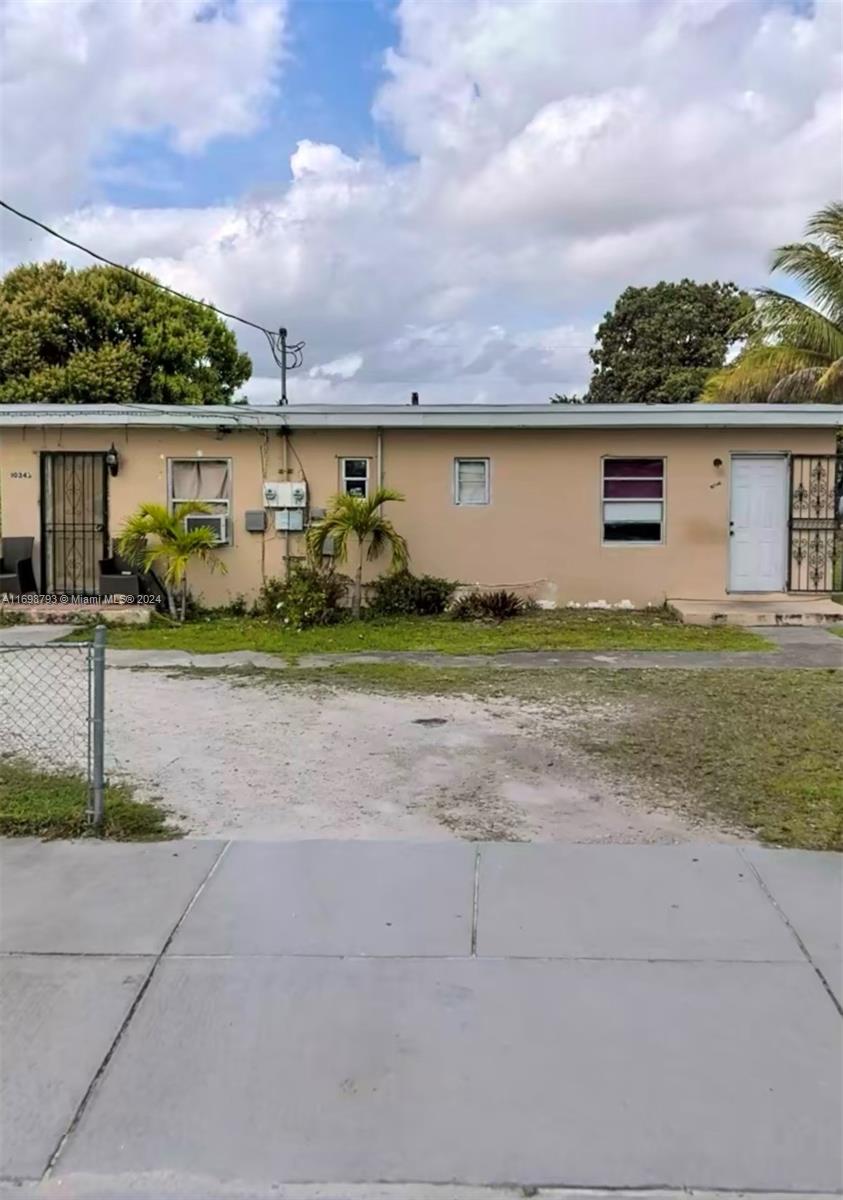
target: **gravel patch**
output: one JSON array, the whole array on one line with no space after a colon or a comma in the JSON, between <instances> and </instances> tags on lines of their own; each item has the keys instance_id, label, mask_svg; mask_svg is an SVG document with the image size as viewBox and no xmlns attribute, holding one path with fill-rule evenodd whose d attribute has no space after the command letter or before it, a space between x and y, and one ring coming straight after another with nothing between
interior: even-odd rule
<instances>
[{"instance_id":1,"label":"gravel patch","mask_svg":"<svg viewBox=\"0 0 843 1200\"><path fill-rule=\"evenodd\" d=\"M107 768L112 779L123 777L136 786L139 798L163 801L190 835L229 838L449 838L602 842L667 842L722 836L689 820L685 815L649 804L621 781L603 778L572 742L583 720L611 720L610 714L597 709L567 714L503 700L383 695L315 686L268 688L241 678L169 676L160 671L107 670ZM5 749L23 751L37 762L50 762L45 711L40 729L31 727L7 737Z\"/></svg>"}]
</instances>

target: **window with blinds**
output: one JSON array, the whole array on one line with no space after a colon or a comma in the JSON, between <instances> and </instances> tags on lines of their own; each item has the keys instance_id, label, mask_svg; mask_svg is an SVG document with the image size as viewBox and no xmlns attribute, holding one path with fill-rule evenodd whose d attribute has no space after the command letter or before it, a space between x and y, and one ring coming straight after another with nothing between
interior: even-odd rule
<instances>
[{"instance_id":1,"label":"window with blinds","mask_svg":"<svg viewBox=\"0 0 843 1200\"><path fill-rule=\"evenodd\" d=\"M663 541L664 521L664 458L611 458L603 460L602 518L604 542L659 543Z\"/></svg>"},{"instance_id":2,"label":"window with blinds","mask_svg":"<svg viewBox=\"0 0 843 1200\"><path fill-rule=\"evenodd\" d=\"M490 503L489 474L489 458L459 458L455 460L454 477L454 500L457 505L485 505Z\"/></svg>"}]
</instances>

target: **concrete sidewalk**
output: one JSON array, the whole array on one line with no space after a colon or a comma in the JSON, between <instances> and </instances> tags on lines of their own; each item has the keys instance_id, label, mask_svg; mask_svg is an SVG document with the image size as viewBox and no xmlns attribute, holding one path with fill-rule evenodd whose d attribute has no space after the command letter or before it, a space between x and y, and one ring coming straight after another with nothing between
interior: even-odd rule
<instances>
[{"instance_id":1,"label":"concrete sidewalk","mask_svg":"<svg viewBox=\"0 0 843 1200\"><path fill-rule=\"evenodd\" d=\"M196 654L181 650L132 650L108 648L107 662L111 667L136 668L242 669L291 670L298 668L330 668L339 664L405 663L439 667L509 668L532 669L554 668L675 669L843 669L843 640L826 627L763 627L754 630L774 645L772 649L755 651L706 651L584 650L504 651L494 654L459 655L419 651L366 651L299 655L294 665L284 655L253 651ZM17 626L0 630L0 646L40 645L63 637L71 626Z\"/></svg>"},{"instance_id":2,"label":"concrete sidewalk","mask_svg":"<svg viewBox=\"0 0 843 1200\"><path fill-rule=\"evenodd\" d=\"M185 651L159 650L108 650L108 664L115 667L184 667L192 669L246 668L253 667L270 670L328 668L341 664L406 663L437 667L544 669L550 668L679 669L803 669L818 668L843 669L843 640L823 627L787 628L764 628L755 630L776 647L768 651L596 651L574 650L533 651L504 651L494 654L459 655L417 651L363 651L351 653L301 654L293 666L281 655L248 651L211 654L191 654Z\"/></svg>"},{"instance_id":3,"label":"concrete sidewalk","mask_svg":"<svg viewBox=\"0 0 843 1200\"><path fill-rule=\"evenodd\" d=\"M2 953L2 1069L0 1178L21 1183L13 1195L90 1197L272 1197L294 1200L470 1200L493 1197L642 1189L665 1197L685 1188L795 1195L831 1194L843 1186L840 1131L843 1126L841 947L843 860L836 855L703 845L670 846L365 843L221 843L194 841L149 845L0 843L0 949Z\"/></svg>"}]
</instances>

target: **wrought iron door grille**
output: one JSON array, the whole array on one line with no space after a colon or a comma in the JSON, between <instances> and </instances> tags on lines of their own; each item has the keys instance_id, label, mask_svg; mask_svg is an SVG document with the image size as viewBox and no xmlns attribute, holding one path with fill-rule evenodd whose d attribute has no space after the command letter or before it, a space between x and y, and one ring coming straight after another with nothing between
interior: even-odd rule
<instances>
[{"instance_id":1,"label":"wrought iron door grille","mask_svg":"<svg viewBox=\"0 0 843 1200\"><path fill-rule=\"evenodd\" d=\"M107 472L104 453L91 452L46 452L41 455L42 576L44 593L70 596L97 595L99 586L99 563L107 554L108 523L107 500Z\"/></svg>"},{"instance_id":2,"label":"wrought iron door grille","mask_svg":"<svg viewBox=\"0 0 843 1200\"><path fill-rule=\"evenodd\" d=\"M793 455L791 459L790 482L789 559L788 589L795 592L812 593L832 592L843 585L843 456L827 454L823 455Z\"/></svg>"}]
</instances>

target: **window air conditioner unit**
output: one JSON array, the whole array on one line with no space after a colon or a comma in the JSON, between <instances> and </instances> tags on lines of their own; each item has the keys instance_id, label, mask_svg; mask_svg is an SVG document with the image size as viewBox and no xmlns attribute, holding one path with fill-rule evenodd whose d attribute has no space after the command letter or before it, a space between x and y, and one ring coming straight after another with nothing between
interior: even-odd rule
<instances>
[{"instance_id":1,"label":"window air conditioner unit","mask_svg":"<svg viewBox=\"0 0 843 1200\"><path fill-rule=\"evenodd\" d=\"M190 531L202 528L209 528L214 535L216 544L227 544L227 519L226 515L208 514L192 514L184 518L185 531Z\"/></svg>"}]
</instances>

